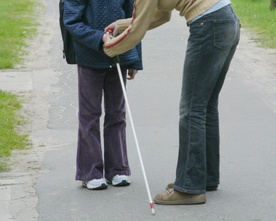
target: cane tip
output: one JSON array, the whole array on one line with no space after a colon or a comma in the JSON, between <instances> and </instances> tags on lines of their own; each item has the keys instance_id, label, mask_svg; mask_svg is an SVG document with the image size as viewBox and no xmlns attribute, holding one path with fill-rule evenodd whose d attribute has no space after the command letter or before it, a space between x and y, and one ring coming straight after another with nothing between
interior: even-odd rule
<instances>
[{"instance_id":1,"label":"cane tip","mask_svg":"<svg viewBox=\"0 0 276 221\"><path fill-rule=\"evenodd\" d=\"M150 207L151 209L152 215L155 215L154 204L155 203L150 203Z\"/></svg>"}]
</instances>

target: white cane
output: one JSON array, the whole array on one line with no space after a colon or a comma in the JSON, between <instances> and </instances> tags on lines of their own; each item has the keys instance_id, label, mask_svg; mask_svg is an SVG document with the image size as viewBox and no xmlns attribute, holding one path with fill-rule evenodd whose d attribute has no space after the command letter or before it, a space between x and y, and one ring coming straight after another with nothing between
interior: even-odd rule
<instances>
[{"instance_id":1,"label":"white cane","mask_svg":"<svg viewBox=\"0 0 276 221\"><path fill-rule=\"evenodd\" d=\"M116 64L118 72L124 97L126 104L127 109L129 116L129 118L131 125L137 150L141 166L144 179L146 187L149 200L150 204L151 211L153 215L155 215L154 204L151 195L150 191L146 174L142 158L140 149L137 138L131 113L130 109L126 92L125 87L124 81L123 80L122 73L119 61L119 57L117 55L116 58Z\"/></svg>"}]
</instances>

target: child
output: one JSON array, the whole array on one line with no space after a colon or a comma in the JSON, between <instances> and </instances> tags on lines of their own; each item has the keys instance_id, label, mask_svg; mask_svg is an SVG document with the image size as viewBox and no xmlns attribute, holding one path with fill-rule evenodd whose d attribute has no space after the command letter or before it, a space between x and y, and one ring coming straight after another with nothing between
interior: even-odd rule
<instances>
[{"instance_id":1,"label":"child","mask_svg":"<svg viewBox=\"0 0 276 221\"><path fill-rule=\"evenodd\" d=\"M66 0L64 4L64 22L65 26L72 35L74 39L74 46L76 54L76 59L78 71L79 117L78 143L76 165L76 180L82 181L83 186L89 189L95 190L107 188L107 181L115 186L128 186L130 183L129 177L131 173L128 161L126 145L126 118L125 103L121 86L114 60L103 53L103 37L110 33L105 33L104 29L109 23L117 20L131 17L133 8L133 0ZM141 45L140 43L127 52L120 55L120 62L125 85L126 83L126 76L129 75L129 79L134 79L137 70L142 70L141 53ZM100 121L100 117L102 113L102 99L103 97L105 114L103 128L103 139L104 151L102 152L101 144Z\"/></svg>"}]
</instances>

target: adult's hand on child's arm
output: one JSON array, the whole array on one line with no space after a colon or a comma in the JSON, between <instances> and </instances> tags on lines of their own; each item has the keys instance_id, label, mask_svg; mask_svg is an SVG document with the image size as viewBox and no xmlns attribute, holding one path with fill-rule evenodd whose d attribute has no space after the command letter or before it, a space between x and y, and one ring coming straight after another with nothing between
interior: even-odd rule
<instances>
[{"instance_id":1,"label":"adult's hand on child's arm","mask_svg":"<svg viewBox=\"0 0 276 221\"><path fill-rule=\"evenodd\" d=\"M110 24L105 28L105 32L109 32L111 29L112 33L112 36L116 37L119 33L119 31L118 26L116 22L114 22Z\"/></svg>"},{"instance_id":2,"label":"adult's hand on child's arm","mask_svg":"<svg viewBox=\"0 0 276 221\"><path fill-rule=\"evenodd\" d=\"M105 43L113 38L112 34L111 36L110 33L106 32L103 36L102 39L103 43Z\"/></svg>"}]
</instances>

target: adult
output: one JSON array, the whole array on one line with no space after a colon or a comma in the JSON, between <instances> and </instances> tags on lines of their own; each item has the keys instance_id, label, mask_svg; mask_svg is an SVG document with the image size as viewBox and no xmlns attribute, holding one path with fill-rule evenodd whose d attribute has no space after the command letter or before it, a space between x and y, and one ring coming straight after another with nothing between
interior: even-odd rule
<instances>
[{"instance_id":1,"label":"adult","mask_svg":"<svg viewBox=\"0 0 276 221\"><path fill-rule=\"evenodd\" d=\"M218 106L219 94L224 83L225 77L239 41L240 31L240 23L229 0L136 0L134 6L135 10L131 19L117 21L106 27L109 29L113 29L115 34L120 34L116 38L105 37L104 51L108 55L112 57L125 51L132 47L143 38L147 30L157 27L169 21L173 10L178 10L180 15L184 17L190 29L190 33L187 46L183 74L182 90L179 110L180 114L179 127L179 149L175 181L167 186L167 191L159 194L154 198L155 203L160 204L200 204L206 202L205 192L209 190L216 190L220 182L219 159L220 161L219 146L219 121Z\"/></svg>"}]
</instances>

